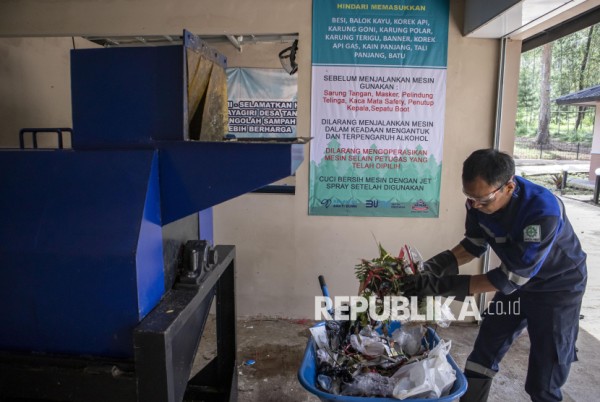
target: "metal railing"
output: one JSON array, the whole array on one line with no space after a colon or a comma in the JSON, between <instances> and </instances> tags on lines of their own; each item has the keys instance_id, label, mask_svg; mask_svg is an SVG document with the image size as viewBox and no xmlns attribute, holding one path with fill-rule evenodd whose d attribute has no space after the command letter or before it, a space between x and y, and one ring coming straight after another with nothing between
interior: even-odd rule
<instances>
[{"instance_id":1,"label":"metal railing","mask_svg":"<svg viewBox=\"0 0 600 402\"><path fill-rule=\"evenodd\" d=\"M516 137L514 147L514 157L520 159L539 159L562 160L590 160L591 156L591 144L580 142L572 142L550 141L550 143L542 145L536 144L534 139L522 138Z\"/></svg>"}]
</instances>

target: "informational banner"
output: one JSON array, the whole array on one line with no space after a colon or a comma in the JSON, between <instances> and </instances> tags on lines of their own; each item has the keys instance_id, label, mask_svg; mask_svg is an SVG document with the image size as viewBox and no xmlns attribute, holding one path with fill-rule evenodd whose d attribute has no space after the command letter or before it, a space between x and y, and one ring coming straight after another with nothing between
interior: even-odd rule
<instances>
[{"instance_id":1,"label":"informational banner","mask_svg":"<svg viewBox=\"0 0 600 402\"><path fill-rule=\"evenodd\" d=\"M297 97L297 76L291 76L282 69L236 68L227 69L228 90L229 132L237 137L296 137Z\"/></svg>"},{"instance_id":2,"label":"informational banner","mask_svg":"<svg viewBox=\"0 0 600 402\"><path fill-rule=\"evenodd\" d=\"M313 215L406 217L437 217L439 213L439 200L442 158L446 79L449 9L449 0L412 0L385 3L378 0L313 0L312 88L309 211Z\"/></svg>"}]
</instances>

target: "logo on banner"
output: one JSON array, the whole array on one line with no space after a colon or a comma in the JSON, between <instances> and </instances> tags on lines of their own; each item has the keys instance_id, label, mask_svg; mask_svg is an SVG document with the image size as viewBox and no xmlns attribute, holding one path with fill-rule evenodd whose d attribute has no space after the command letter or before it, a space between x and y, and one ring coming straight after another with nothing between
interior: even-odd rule
<instances>
[{"instance_id":1,"label":"logo on banner","mask_svg":"<svg viewBox=\"0 0 600 402\"><path fill-rule=\"evenodd\" d=\"M329 208L329 207L331 204L331 199L325 199L321 201L321 206L322 204L325 208Z\"/></svg>"},{"instance_id":2,"label":"logo on banner","mask_svg":"<svg viewBox=\"0 0 600 402\"><path fill-rule=\"evenodd\" d=\"M366 203L366 208L377 208L378 206L378 200L367 200Z\"/></svg>"},{"instance_id":3,"label":"logo on banner","mask_svg":"<svg viewBox=\"0 0 600 402\"><path fill-rule=\"evenodd\" d=\"M412 205L411 210L417 212L425 212L429 210L429 208L427 204L421 199L420 198L417 202Z\"/></svg>"}]
</instances>

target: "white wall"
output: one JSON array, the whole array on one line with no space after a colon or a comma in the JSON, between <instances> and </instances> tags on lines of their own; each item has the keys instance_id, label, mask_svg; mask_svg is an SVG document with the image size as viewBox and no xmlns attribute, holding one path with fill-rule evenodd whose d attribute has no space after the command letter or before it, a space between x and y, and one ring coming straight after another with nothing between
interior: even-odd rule
<instances>
[{"instance_id":1,"label":"white wall","mask_svg":"<svg viewBox=\"0 0 600 402\"><path fill-rule=\"evenodd\" d=\"M453 1L451 7L444 147L440 217L436 219L412 218L322 217L308 215L308 145L305 161L297 172L296 195L248 194L215 207L215 237L217 243L237 245L237 310L241 316L256 315L296 317L309 317L313 315L314 296L320 293L317 276L325 274L332 295L356 294L357 283L354 277L354 266L360 258L373 258L377 253L374 237L393 253L406 243L415 246L427 257L454 245L463 237L464 199L462 195L460 175L463 160L475 149L491 146L494 127L499 51L499 40L465 39L461 35L464 0ZM289 33L298 31L300 39L298 89L298 135L310 137L311 0L258 0L250 2L223 0L210 2L149 0L145 1L118 0L101 2L23 0L18 2L0 2L0 36L60 35L135 35L178 34L184 27L197 34ZM69 113L69 98L64 94L37 102L35 108L44 111L47 121L32 119L37 114L30 111L35 90L22 97L16 93L24 79L18 73L19 58L0 58L1 72L8 66L12 70L0 77L3 96L13 99L7 104L15 110L26 110L27 125L63 125ZM248 45L240 55L225 47L231 65L257 66L272 55L273 49L252 49ZM23 120L0 103L5 127L23 125ZM37 63L38 71L30 74L42 77L36 88L48 86L48 60ZM475 273L481 264L472 263L464 269L466 273ZM8 144L7 131L0 128L0 144ZM7 46L0 41L0 53Z\"/></svg>"},{"instance_id":2,"label":"white wall","mask_svg":"<svg viewBox=\"0 0 600 402\"><path fill-rule=\"evenodd\" d=\"M70 83L69 52L74 45L79 48L98 46L81 38L52 37L48 38L33 37L23 38L0 38L0 123L0 148L5 147L14 148L19 146L18 135L20 129L28 127L72 127ZM39 147L57 147L56 136L40 135ZM70 147L70 138L66 134L64 147ZM26 137L28 145L31 137Z\"/></svg>"}]
</instances>

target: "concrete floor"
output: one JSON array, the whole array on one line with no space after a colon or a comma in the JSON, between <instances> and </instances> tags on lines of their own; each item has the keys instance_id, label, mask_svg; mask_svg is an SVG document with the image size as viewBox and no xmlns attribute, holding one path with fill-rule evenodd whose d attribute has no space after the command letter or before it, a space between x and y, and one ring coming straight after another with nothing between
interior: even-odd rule
<instances>
[{"instance_id":1,"label":"concrete floor","mask_svg":"<svg viewBox=\"0 0 600 402\"><path fill-rule=\"evenodd\" d=\"M304 389L297 380L297 373L301 363L309 335L309 327L314 323L302 320L268 319L238 321L238 397L240 402L319 402L318 398ZM596 402L600 393L600 341L586 330L582 328L577 345L579 352L579 361L573 364L570 377L563 389L564 401ZM494 381L488 402L525 401L530 400L524 389L524 385L529 347L529 340L526 333L519 337L503 361L499 372ZM440 338L452 340L451 354L459 367L463 367L478 331L477 325L455 325L445 329L438 329ZM198 354L196 362L197 369L214 357L214 337L208 336L213 341L203 342L202 349ZM245 364L250 360L256 361L251 365Z\"/></svg>"},{"instance_id":2,"label":"concrete floor","mask_svg":"<svg viewBox=\"0 0 600 402\"><path fill-rule=\"evenodd\" d=\"M308 328L315 323L305 320L266 319L238 320L238 374L240 402L315 402L320 400L304 389L297 380L297 374L310 333ZM579 361L573 364L569 380L563 388L564 401L593 402L600 400L600 207L591 203L591 197L563 198L570 220L588 255L589 276L587 289L582 308L583 319L580 323L581 330L577 344ZM494 380L489 401L494 402L512 401L517 402L530 400L524 389L524 385L529 349L529 338L525 332L515 343L503 361L499 373ZM459 367L463 367L478 331L477 325L453 324L449 328L437 330L441 338L452 340L451 354ZM214 324L210 321L194 365L198 368L213 358L215 342ZM250 359L256 362L251 365L244 364Z\"/></svg>"}]
</instances>

